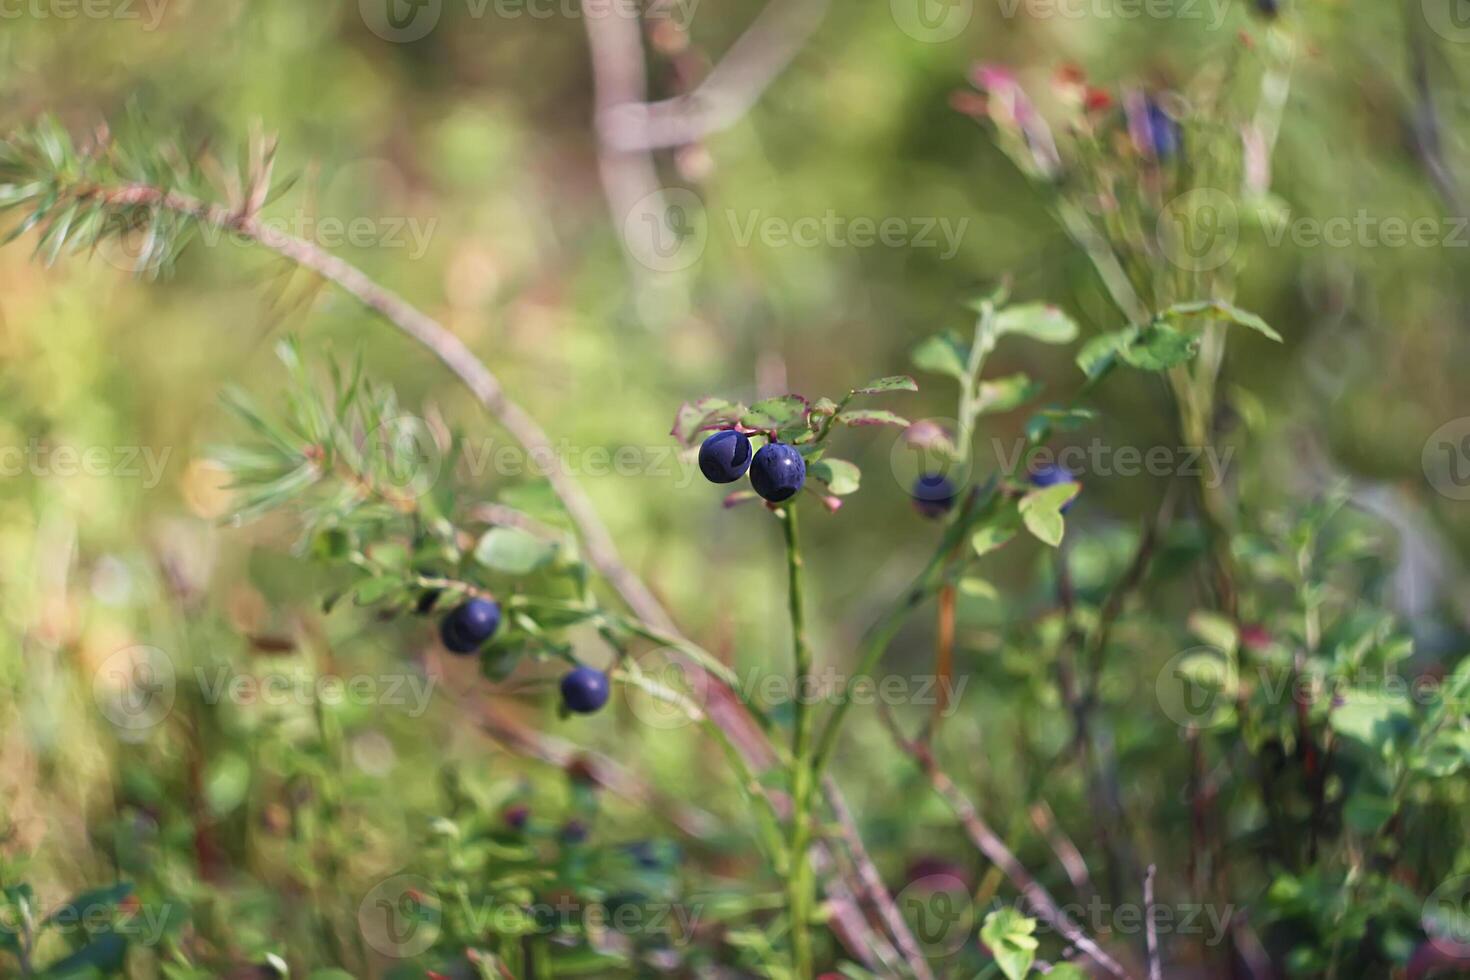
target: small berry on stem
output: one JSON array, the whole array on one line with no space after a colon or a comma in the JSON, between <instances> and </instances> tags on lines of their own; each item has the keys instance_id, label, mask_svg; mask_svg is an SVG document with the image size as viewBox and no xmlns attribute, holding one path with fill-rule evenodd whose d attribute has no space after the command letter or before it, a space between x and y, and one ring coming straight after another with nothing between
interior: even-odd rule
<instances>
[{"instance_id":1,"label":"small berry on stem","mask_svg":"<svg viewBox=\"0 0 1470 980\"><path fill-rule=\"evenodd\" d=\"M560 690L564 706L573 713L590 714L598 711L607 703L610 693L609 679L606 674L593 668L581 666L574 669L563 677L560 684Z\"/></svg>"},{"instance_id":2,"label":"small berry on stem","mask_svg":"<svg viewBox=\"0 0 1470 980\"><path fill-rule=\"evenodd\" d=\"M957 497L957 491L953 482L943 475L938 473L921 474L916 480L911 493L915 508L919 514L928 519L938 519L951 510Z\"/></svg>"},{"instance_id":3,"label":"small berry on stem","mask_svg":"<svg viewBox=\"0 0 1470 980\"><path fill-rule=\"evenodd\" d=\"M734 482L742 477L751 465L752 453L749 439L744 433L733 430L723 430L713 434L704 440L699 451L698 460L701 472L711 483L724 484Z\"/></svg>"},{"instance_id":4,"label":"small berry on stem","mask_svg":"<svg viewBox=\"0 0 1470 980\"><path fill-rule=\"evenodd\" d=\"M455 654L472 654L493 636L499 625L501 617L500 606L495 601L481 598L472 598L458 606L441 621L440 637L445 647Z\"/></svg>"},{"instance_id":5,"label":"small berry on stem","mask_svg":"<svg viewBox=\"0 0 1470 980\"><path fill-rule=\"evenodd\" d=\"M806 462L796 449L786 444L771 442L756 453L750 468L751 483L757 494L768 501L777 503L787 500L803 488L806 475Z\"/></svg>"}]
</instances>

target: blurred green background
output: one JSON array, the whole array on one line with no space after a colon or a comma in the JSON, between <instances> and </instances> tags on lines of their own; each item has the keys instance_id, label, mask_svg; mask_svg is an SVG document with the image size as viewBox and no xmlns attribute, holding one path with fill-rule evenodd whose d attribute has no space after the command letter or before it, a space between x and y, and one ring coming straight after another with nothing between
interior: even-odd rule
<instances>
[{"instance_id":1,"label":"blurred green background","mask_svg":"<svg viewBox=\"0 0 1470 980\"><path fill-rule=\"evenodd\" d=\"M1075 63L1099 85L1177 86L1265 30L1247 3L1178 3L1170 16L1128 17L1101 0L1070 17L975 0L956 36L929 41L902 30L903 2L833 5L811 39L740 122L693 148L655 155L664 182L699 194L708 241L688 270L662 277L630 264L599 179L587 39L573 4L523 8L446 0L434 29L408 44L380 38L357 3L289 0L162 0L97 6L106 16L64 16L62 0L25 0L0 12L0 129L53 110L78 135L136 109L184 143L232 161L254 126L280 134L279 170L300 180L266 215L324 243L455 330L564 446L662 450L675 407L706 392L747 400L792 389L813 397L907 368L913 343L943 326L968 327L963 302L1008 275L1016 297L1060 303L1091 333L1120 325L1091 268L988 135L948 103L976 61L1009 63L1043 104L1055 69ZM52 898L115 877L117 825L145 811L165 838L197 819L229 828L221 875L205 887L184 864L164 875L246 962L265 949L295 948L296 908L330 907L350 917L365 884L412 863L419 827L435 809L442 764L508 798L524 775L560 808L561 780L498 749L447 708L415 719L387 710L342 719L353 798L334 831L353 843L335 884L306 856L248 840L275 817L263 803L277 764L228 709L214 721L239 758L200 760L211 812L170 817L188 749L129 744L97 714L92 680L114 652L143 643L187 662L251 662L262 636L294 637L351 664L388 665L434 642L427 623L381 622L353 608L322 616L312 566L292 558L289 522L221 526L228 503L206 447L240 437L218 394L235 383L270 401L284 386L272 343L295 333L309 352L365 353L368 370L414 406L434 405L473 439L504 439L437 362L341 295L238 243L193 248L158 282L126 275L127 256L107 251L43 268L22 244L0 252L0 446L103 447L115 461L137 448L142 473L22 473L0 481L0 849L6 867ZM1272 418L1267 437L1244 449L1263 499L1310 489L1343 472L1416 523L1427 568L1403 598L1425 636L1455 636L1470 508L1431 486L1420 458L1431 432L1470 411L1464 388L1470 233L1427 247L1277 245L1247 222L1238 302L1278 327L1284 348L1251 336L1233 346L1225 375ZM1470 39L1434 31L1426 4L1297 0L1283 14L1300 52L1275 161L1273 191L1294 216L1454 217L1459 206L1429 179L1415 139L1429 91L1448 185L1470 175ZM742 669L784 669L788 652L777 527L692 479L688 460L664 473L579 475L628 560L704 644ZM807 521L817 649L836 663L932 547L934 531L908 509L889 430L848 433L843 453L864 467L865 489L832 518ZM535 690L498 708L618 756L668 792L728 817L725 846L747 850L738 801L709 744L644 727L624 707L592 721L561 721ZM872 718L860 720L838 765L884 873L960 840L938 802L893 803L905 778ZM967 759L996 815L1020 811L1030 790L1002 748L1025 723L975 681L947 737L980 748ZM685 35L647 55L653 97L674 95L717 60L762 8L745 0L689 2ZM957 248L823 241L811 247L743 239L749 221L828 216L964 227ZM1143 382L1105 389L1102 421L1068 438L1168 445L1173 425L1164 388ZM1143 476L1090 481L1075 522L1100 536L1151 511L1160 484ZM1021 343L997 354L994 374L1027 371L1063 399L1081 379L1069 356ZM1041 583L1021 545L991 567L991 579L1022 603ZM891 407L913 418L954 414L948 386L920 376L920 392ZM963 605L961 630L977 663L997 613L982 601ZM921 622L899 639L891 663L927 665L932 640ZM647 815L610 800L610 825L638 828ZM336 222L370 219L355 242L326 239ZM1015 438L1023 412L996 421L981 437ZM498 491L494 472L475 476L487 500Z\"/></svg>"}]
</instances>

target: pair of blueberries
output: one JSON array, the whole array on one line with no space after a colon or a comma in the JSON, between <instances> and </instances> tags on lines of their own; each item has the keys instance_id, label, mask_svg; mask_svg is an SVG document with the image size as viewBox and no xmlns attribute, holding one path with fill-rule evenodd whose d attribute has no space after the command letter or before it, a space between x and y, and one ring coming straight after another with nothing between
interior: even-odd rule
<instances>
[{"instance_id":1,"label":"pair of blueberries","mask_svg":"<svg viewBox=\"0 0 1470 980\"><path fill-rule=\"evenodd\" d=\"M722 430L712 434L702 442L698 458L701 472L711 483L726 484L737 481L749 471L752 488L763 498L774 503L786 501L803 488L806 475L806 461L795 448L784 443L770 442L752 455L750 442L746 434L733 430Z\"/></svg>"},{"instance_id":2,"label":"pair of blueberries","mask_svg":"<svg viewBox=\"0 0 1470 980\"><path fill-rule=\"evenodd\" d=\"M501 621L501 608L495 601L478 597L469 599L452 610L441 622L440 635L444 646L453 653L464 655L473 654L494 635ZM609 679L604 672L580 665L561 678L560 689L562 700L567 709L575 713L588 714L599 710L607 703L610 693Z\"/></svg>"}]
</instances>

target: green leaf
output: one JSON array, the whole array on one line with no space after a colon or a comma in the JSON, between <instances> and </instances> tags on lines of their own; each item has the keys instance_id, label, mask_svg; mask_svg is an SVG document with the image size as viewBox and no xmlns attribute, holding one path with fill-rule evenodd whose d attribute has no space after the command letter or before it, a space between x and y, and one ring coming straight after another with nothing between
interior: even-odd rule
<instances>
[{"instance_id":1,"label":"green leaf","mask_svg":"<svg viewBox=\"0 0 1470 980\"><path fill-rule=\"evenodd\" d=\"M508 527L493 527L481 537L474 551L474 558L487 568L510 575L526 575L554 559L557 549L556 543L538 537L520 528Z\"/></svg>"},{"instance_id":2,"label":"green leaf","mask_svg":"<svg viewBox=\"0 0 1470 980\"><path fill-rule=\"evenodd\" d=\"M1001 413L1013 410L1028 401L1041 391L1043 385L1034 381L1024 374L1017 374L1008 377L980 382L976 391L975 408L978 414Z\"/></svg>"},{"instance_id":3,"label":"green leaf","mask_svg":"<svg viewBox=\"0 0 1470 980\"><path fill-rule=\"evenodd\" d=\"M1012 306L1001 310L995 315L994 324L996 335L1019 334L1050 344L1065 344L1074 340L1078 332L1077 324L1057 307L1042 303L1030 303Z\"/></svg>"},{"instance_id":4,"label":"green leaf","mask_svg":"<svg viewBox=\"0 0 1470 980\"><path fill-rule=\"evenodd\" d=\"M401 577L389 575L381 575L367 578L355 585L352 590L355 603L360 606L374 605L406 586L405 580Z\"/></svg>"},{"instance_id":5,"label":"green leaf","mask_svg":"<svg viewBox=\"0 0 1470 980\"><path fill-rule=\"evenodd\" d=\"M1381 753L1393 745L1409 720L1403 701L1372 690L1352 689L1341 696L1342 702L1335 707L1329 717L1329 723L1333 730L1377 750Z\"/></svg>"},{"instance_id":6,"label":"green leaf","mask_svg":"<svg viewBox=\"0 0 1470 980\"><path fill-rule=\"evenodd\" d=\"M880 425L894 425L906 428L910 425L909 421L891 412L880 410L856 410L843 412L836 417L836 421L851 426Z\"/></svg>"},{"instance_id":7,"label":"green leaf","mask_svg":"<svg viewBox=\"0 0 1470 980\"><path fill-rule=\"evenodd\" d=\"M1083 345L1076 358L1076 362L1089 379L1094 380L1104 375L1116 365L1119 350L1126 345L1136 333L1136 328L1130 327L1120 330L1102 334L1093 338Z\"/></svg>"},{"instance_id":8,"label":"green leaf","mask_svg":"<svg viewBox=\"0 0 1470 980\"><path fill-rule=\"evenodd\" d=\"M1348 796L1343 809L1343 817L1348 826L1359 833L1370 834L1377 832L1394 814L1395 810L1393 801L1388 794L1372 787L1358 787Z\"/></svg>"},{"instance_id":9,"label":"green leaf","mask_svg":"<svg viewBox=\"0 0 1470 980\"><path fill-rule=\"evenodd\" d=\"M1000 969L1009 980L1024 980L1034 961L1038 942L1034 935L1036 924L1034 919L1024 916L1012 908L1001 908L989 913L985 919L980 932L981 939L990 951Z\"/></svg>"},{"instance_id":10,"label":"green leaf","mask_svg":"<svg viewBox=\"0 0 1470 980\"><path fill-rule=\"evenodd\" d=\"M752 405L741 418L741 423L751 428L766 429L779 429L787 427L805 419L808 406L806 400L797 395L791 394L765 399Z\"/></svg>"},{"instance_id":11,"label":"green leaf","mask_svg":"<svg viewBox=\"0 0 1470 980\"><path fill-rule=\"evenodd\" d=\"M713 397L705 397L681 405L677 412L670 434L686 446L703 436L702 427L720 421L732 422L740 418L747 410L742 406L724 399Z\"/></svg>"},{"instance_id":12,"label":"green leaf","mask_svg":"<svg viewBox=\"0 0 1470 980\"><path fill-rule=\"evenodd\" d=\"M961 579L958 586L960 593L966 596L994 601L999 599L999 593L995 586L987 580L972 576L968 576Z\"/></svg>"},{"instance_id":13,"label":"green leaf","mask_svg":"<svg viewBox=\"0 0 1470 980\"><path fill-rule=\"evenodd\" d=\"M1028 531L1041 541L1053 547L1059 546L1064 535L1065 523L1061 510L1081 490L1078 483L1065 483L1029 491L1019 502L1019 512Z\"/></svg>"},{"instance_id":14,"label":"green leaf","mask_svg":"<svg viewBox=\"0 0 1470 980\"><path fill-rule=\"evenodd\" d=\"M972 536L971 543L977 555L982 556L998 549L1014 538L1018 530L1016 525L1009 523L996 523L978 529Z\"/></svg>"},{"instance_id":15,"label":"green leaf","mask_svg":"<svg viewBox=\"0 0 1470 980\"><path fill-rule=\"evenodd\" d=\"M204 777L204 797L210 811L216 817L225 816L237 808L245 799L248 793L251 779L251 770L248 761L238 753L228 752L216 756L209 764Z\"/></svg>"},{"instance_id":16,"label":"green leaf","mask_svg":"<svg viewBox=\"0 0 1470 980\"><path fill-rule=\"evenodd\" d=\"M38 975L45 980L94 976L99 972L103 975L119 971L124 964L127 943L124 937L113 932L104 932L72 954L52 964Z\"/></svg>"},{"instance_id":17,"label":"green leaf","mask_svg":"<svg viewBox=\"0 0 1470 980\"><path fill-rule=\"evenodd\" d=\"M90 890L74 896L44 919L42 927L58 922L80 923L97 914L94 910L113 907L125 900L132 894L134 887L131 882L120 882L111 886Z\"/></svg>"},{"instance_id":18,"label":"green leaf","mask_svg":"<svg viewBox=\"0 0 1470 980\"><path fill-rule=\"evenodd\" d=\"M843 496L856 492L859 488L861 473L856 465L848 461L829 457L825 457L809 465L808 475L826 485L830 493L837 496Z\"/></svg>"},{"instance_id":19,"label":"green leaf","mask_svg":"<svg viewBox=\"0 0 1470 980\"><path fill-rule=\"evenodd\" d=\"M969 354L968 347L961 342L950 333L946 332L932 336L919 344L912 353L911 359L916 368L933 373L946 375L962 381L967 377Z\"/></svg>"},{"instance_id":20,"label":"green leaf","mask_svg":"<svg viewBox=\"0 0 1470 980\"><path fill-rule=\"evenodd\" d=\"M1196 335L1182 334L1164 322L1156 322L1136 332L1132 338L1117 351L1118 355L1125 363L1144 370L1161 371L1189 361L1197 354L1200 338Z\"/></svg>"},{"instance_id":21,"label":"green leaf","mask_svg":"<svg viewBox=\"0 0 1470 980\"><path fill-rule=\"evenodd\" d=\"M1089 980L1089 974L1075 964L1069 963L1058 963L1053 965L1051 969L1046 975L1047 980Z\"/></svg>"},{"instance_id":22,"label":"green leaf","mask_svg":"<svg viewBox=\"0 0 1470 980\"><path fill-rule=\"evenodd\" d=\"M895 391L917 391L918 387L914 379L905 375L900 375L881 378L870 381L859 387L853 389L853 394L874 394Z\"/></svg>"},{"instance_id":23,"label":"green leaf","mask_svg":"<svg viewBox=\"0 0 1470 980\"><path fill-rule=\"evenodd\" d=\"M1259 316L1222 301L1194 301L1173 305L1161 313L1159 319L1164 319L1174 322L1197 316L1208 316L1213 319L1222 320L1253 330L1279 343L1283 341L1281 335L1271 327Z\"/></svg>"}]
</instances>

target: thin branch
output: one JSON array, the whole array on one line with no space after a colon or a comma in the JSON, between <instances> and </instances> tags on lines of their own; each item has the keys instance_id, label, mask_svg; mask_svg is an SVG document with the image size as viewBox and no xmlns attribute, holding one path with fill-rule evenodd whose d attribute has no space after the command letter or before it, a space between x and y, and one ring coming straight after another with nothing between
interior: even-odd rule
<instances>
[{"instance_id":1,"label":"thin branch","mask_svg":"<svg viewBox=\"0 0 1470 980\"><path fill-rule=\"evenodd\" d=\"M1144 899L1145 927L1149 966L1149 980L1162 980L1162 969L1160 960L1155 909L1154 886L1156 871L1156 866L1152 864L1148 866L1144 880Z\"/></svg>"},{"instance_id":2,"label":"thin branch","mask_svg":"<svg viewBox=\"0 0 1470 980\"><path fill-rule=\"evenodd\" d=\"M934 789L950 806L973 844L991 863L1001 870L1027 901L1034 912L1108 974L1120 980L1136 980L1133 975L1107 953L1076 924L1046 889L1026 869L1001 839L982 818L975 807L939 765L928 745L905 737L888 711L880 711L899 747L915 761Z\"/></svg>"},{"instance_id":3,"label":"thin branch","mask_svg":"<svg viewBox=\"0 0 1470 980\"><path fill-rule=\"evenodd\" d=\"M933 980L933 974L908 925L878 873L856 829L856 822L837 784L830 776L824 778L823 784L829 804L836 818L840 834L853 858L858 876L863 884L862 895L872 903L901 951L907 966L917 980Z\"/></svg>"},{"instance_id":4,"label":"thin branch","mask_svg":"<svg viewBox=\"0 0 1470 980\"><path fill-rule=\"evenodd\" d=\"M629 152L685 145L732 126L752 108L764 91L790 63L824 19L828 0L772 0L694 91L673 98L649 103L636 98L610 104L599 114L598 127L603 141L609 148Z\"/></svg>"},{"instance_id":5,"label":"thin branch","mask_svg":"<svg viewBox=\"0 0 1470 980\"><path fill-rule=\"evenodd\" d=\"M134 185L83 189L79 196L99 199L114 207L147 206L172 211L238 234L337 285L436 356L472 392L484 408L528 453L544 453L547 459L560 459L551 440L531 415L506 395L498 379L455 334L390 290L380 286L359 269L306 240L277 231L249 215L147 185ZM588 560L642 622L684 647L694 648L641 579L624 564L589 498L565 468L552 464L546 475L583 542ZM760 727L734 691L697 664L688 665L708 678L704 708L713 724L722 730L752 768L764 769L778 758ZM525 743L527 755L550 750L534 741Z\"/></svg>"}]
</instances>

